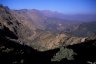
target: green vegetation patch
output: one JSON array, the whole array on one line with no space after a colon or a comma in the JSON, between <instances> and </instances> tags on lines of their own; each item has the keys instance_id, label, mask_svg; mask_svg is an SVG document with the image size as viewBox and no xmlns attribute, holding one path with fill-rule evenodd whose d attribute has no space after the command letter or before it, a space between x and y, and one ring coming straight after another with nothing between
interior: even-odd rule
<instances>
[{"instance_id":1,"label":"green vegetation patch","mask_svg":"<svg viewBox=\"0 0 96 64\"><path fill-rule=\"evenodd\" d=\"M73 55L77 55L76 54L72 49L69 49L65 47L61 47L59 52L56 53L56 56L55 54L51 60L52 61L60 61L65 58L68 60L74 60Z\"/></svg>"}]
</instances>

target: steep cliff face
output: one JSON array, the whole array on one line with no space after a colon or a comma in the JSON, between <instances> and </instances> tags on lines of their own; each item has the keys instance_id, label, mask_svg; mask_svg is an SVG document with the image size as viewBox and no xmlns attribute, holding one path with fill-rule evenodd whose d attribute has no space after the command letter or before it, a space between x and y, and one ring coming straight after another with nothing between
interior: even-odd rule
<instances>
[{"instance_id":1,"label":"steep cliff face","mask_svg":"<svg viewBox=\"0 0 96 64\"><path fill-rule=\"evenodd\" d=\"M15 19L16 18L12 16L9 9L6 7L4 9L3 5L1 8L0 6L0 35L2 35L13 39L18 39L17 33L17 28L18 30L20 23ZM15 37L16 35L17 37ZM1 36L1 37L2 37L3 36ZM13 36L13 37L12 38L12 36Z\"/></svg>"}]
</instances>

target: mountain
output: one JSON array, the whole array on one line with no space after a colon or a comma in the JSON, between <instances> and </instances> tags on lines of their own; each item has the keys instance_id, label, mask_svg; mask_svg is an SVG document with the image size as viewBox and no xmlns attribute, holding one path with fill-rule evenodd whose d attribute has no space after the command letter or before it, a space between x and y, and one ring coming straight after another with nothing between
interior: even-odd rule
<instances>
[{"instance_id":1,"label":"mountain","mask_svg":"<svg viewBox=\"0 0 96 64\"><path fill-rule=\"evenodd\" d=\"M83 26L81 24L85 23L89 23L89 25L91 21L96 22L96 18L95 20L96 15L95 14L91 15L93 14L83 14L79 15L81 14L75 15L65 15L61 13L57 12L50 11L46 10L38 10L34 9L30 10L24 9L20 9L22 10L16 10L11 14L15 15L16 18L17 16L17 20L19 17L21 22L22 20L24 24L25 21L25 24L29 23L29 21L33 29L33 26L37 28L38 29L45 30L46 31L50 31L54 33L67 32L69 33L70 31L74 36L75 30L78 34L78 32L82 33L80 31L86 32L82 30L77 30L81 27ZM85 35L84 34L82 35L86 36L84 35L88 36L85 32ZM88 33L90 31L89 29ZM76 35L79 36L79 34Z\"/></svg>"},{"instance_id":2,"label":"mountain","mask_svg":"<svg viewBox=\"0 0 96 64\"><path fill-rule=\"evenodd\" d=\"M96 21L96 17L95 19L96 15L96 14L67 14L61 13L54 11L44 10L40 11L46 16L49 17L53 17L67 20L72 22L73 21L83 22L81 21L85 22Z\"/></svg>"},{"instance_id":3,"label":"mountain","mask_svg":"<svg viewBox=\"0 0 96 64\"><path fill-rule=\"evenodd\" d=\"M95 31L96 26L96 22L95 20L93 21L83 22L80 20L75 20L77 21L70 20L63 18L63 14L56 12L46 11L42 11L34 9L30 10L25 9L19 10L12 10L7 7L1 6L0 7L0 63L7 63L5 62L12 64L27 64L29 63L38 64L38 62L42 64L50 63L54 64L58 63L71 64L78 64L79 61L81 64L88 62L95 62L94 58L96 57L95 53L93 49L96 49L96 44L95 46L96 40L96 29ZM52 62L51 60L54 56L55 54L59 52L59 49L62 47L68 47L67 52L69 51L66 57L66 54L64 59L61 59L60 63L58 62ZM74 59L73 61L70 61L65 58L71 55L68 55L70 52L68 49L72 49L73 51L77 53L77 55ZM60 53L61 55L63 54L61 53ZM79 22L80 21L82 22ZM88 54L89 53L91 54ZM47 62L44 62L45 61ZM34 62L36 63L33 63Z\"/></svg>"},{"instance_id":4,"label":"mountain","mask_svg":"<svg viewBox=\"0 0 96 64\"><path fill-rule=\"evenodd\" d=\"M9 63L11 64L15 64L13 63L18 64L41 64L39 63L44 64L88 64L90 62L95 63L96 59L96 51L95 53L96 45L96 40L90 40L90 41L78 44L67 46L67 48L72 49L77 55L74 56L74 60L68 60L65 58L58 62L52 62L51 59L58 51L59 53L59 48L58 48L51 50L41 52L33 49L34 48L25 45L21 45L14 41L12 41L8 39L5 38L3 39L2 40L0 36L0 63L3 64Z\"/></svg>"},{"instance_id":5,"label":"mountain","mask_svg":"<svg viewBox=\"0 0 96 64\"><path fill-rule=\"evenodd\" d=\"M92 22L88 23L90 22L85 22L85 24L83 23L79 22L75 23L76 22L71 23L71 21L65 21L65 20L58 17L59 18L55 18L60 15L59 13L55 12L48 12L53 15L51 16L53 17L49 17L50 15L46 16L48 15L42 12L44 11L40 11L35 9L29 10L25 9L19 10L12 10L7 7L0 6L0 28L1 32L0 30L1 35L2 37L2 35L11 40L18 42L18 43L23 45L27 45L35 49L42 51L53 49L63 45L71 45L80 43L84 41L89 38L90 39L88 36L90 35L94 35L95 33L94 26L95 28L95 21L94 23ZM58 16L54 17L56 13L56 15ZM83 26L82 26L83 24L85 25ZM86 33L87 32L89 33ZM6 34L3 34L4 33Z\"/></svg>"}]
</instances>

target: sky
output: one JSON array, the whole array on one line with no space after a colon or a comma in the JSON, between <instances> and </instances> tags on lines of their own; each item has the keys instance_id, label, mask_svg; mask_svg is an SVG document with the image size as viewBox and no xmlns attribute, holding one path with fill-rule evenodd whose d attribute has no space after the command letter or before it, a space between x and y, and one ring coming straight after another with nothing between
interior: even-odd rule
<instances>
[{"instance_id":1,"label":"sky","mask_svg":"<svg viewBox=\"0 0 96 64\"><path fill-rule=\"evenodd\" d=\"M0 0L0 4L4 4L2 5L7 6L11 9L18 9L16 10L21 9L33 9L44 10L48 10L61 12L67 14L83 14L81 13L85 14L83 13L88 14L94 14L96 10L96 0Z\"/></svg>"}]
</instances>

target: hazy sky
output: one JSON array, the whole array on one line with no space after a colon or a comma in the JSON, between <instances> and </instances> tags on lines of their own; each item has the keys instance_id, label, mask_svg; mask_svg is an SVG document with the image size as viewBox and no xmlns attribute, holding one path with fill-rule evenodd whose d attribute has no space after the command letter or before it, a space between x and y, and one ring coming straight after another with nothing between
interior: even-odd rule
<instances>
[{"instance_id":1,"label":"hazy sky","mask_svg":"<svg viewBox=\"0 0 96 64\"><path fill-rule=\"evenodd\" d=\"M71 12L71 14L82 13L95 13L96 7L96 0L0 0L0 4L2 4L9 7L9 8L14 9L32 9L47 10L58 11L66 14L70 14Z\"/></svg>"}]
</instances>

